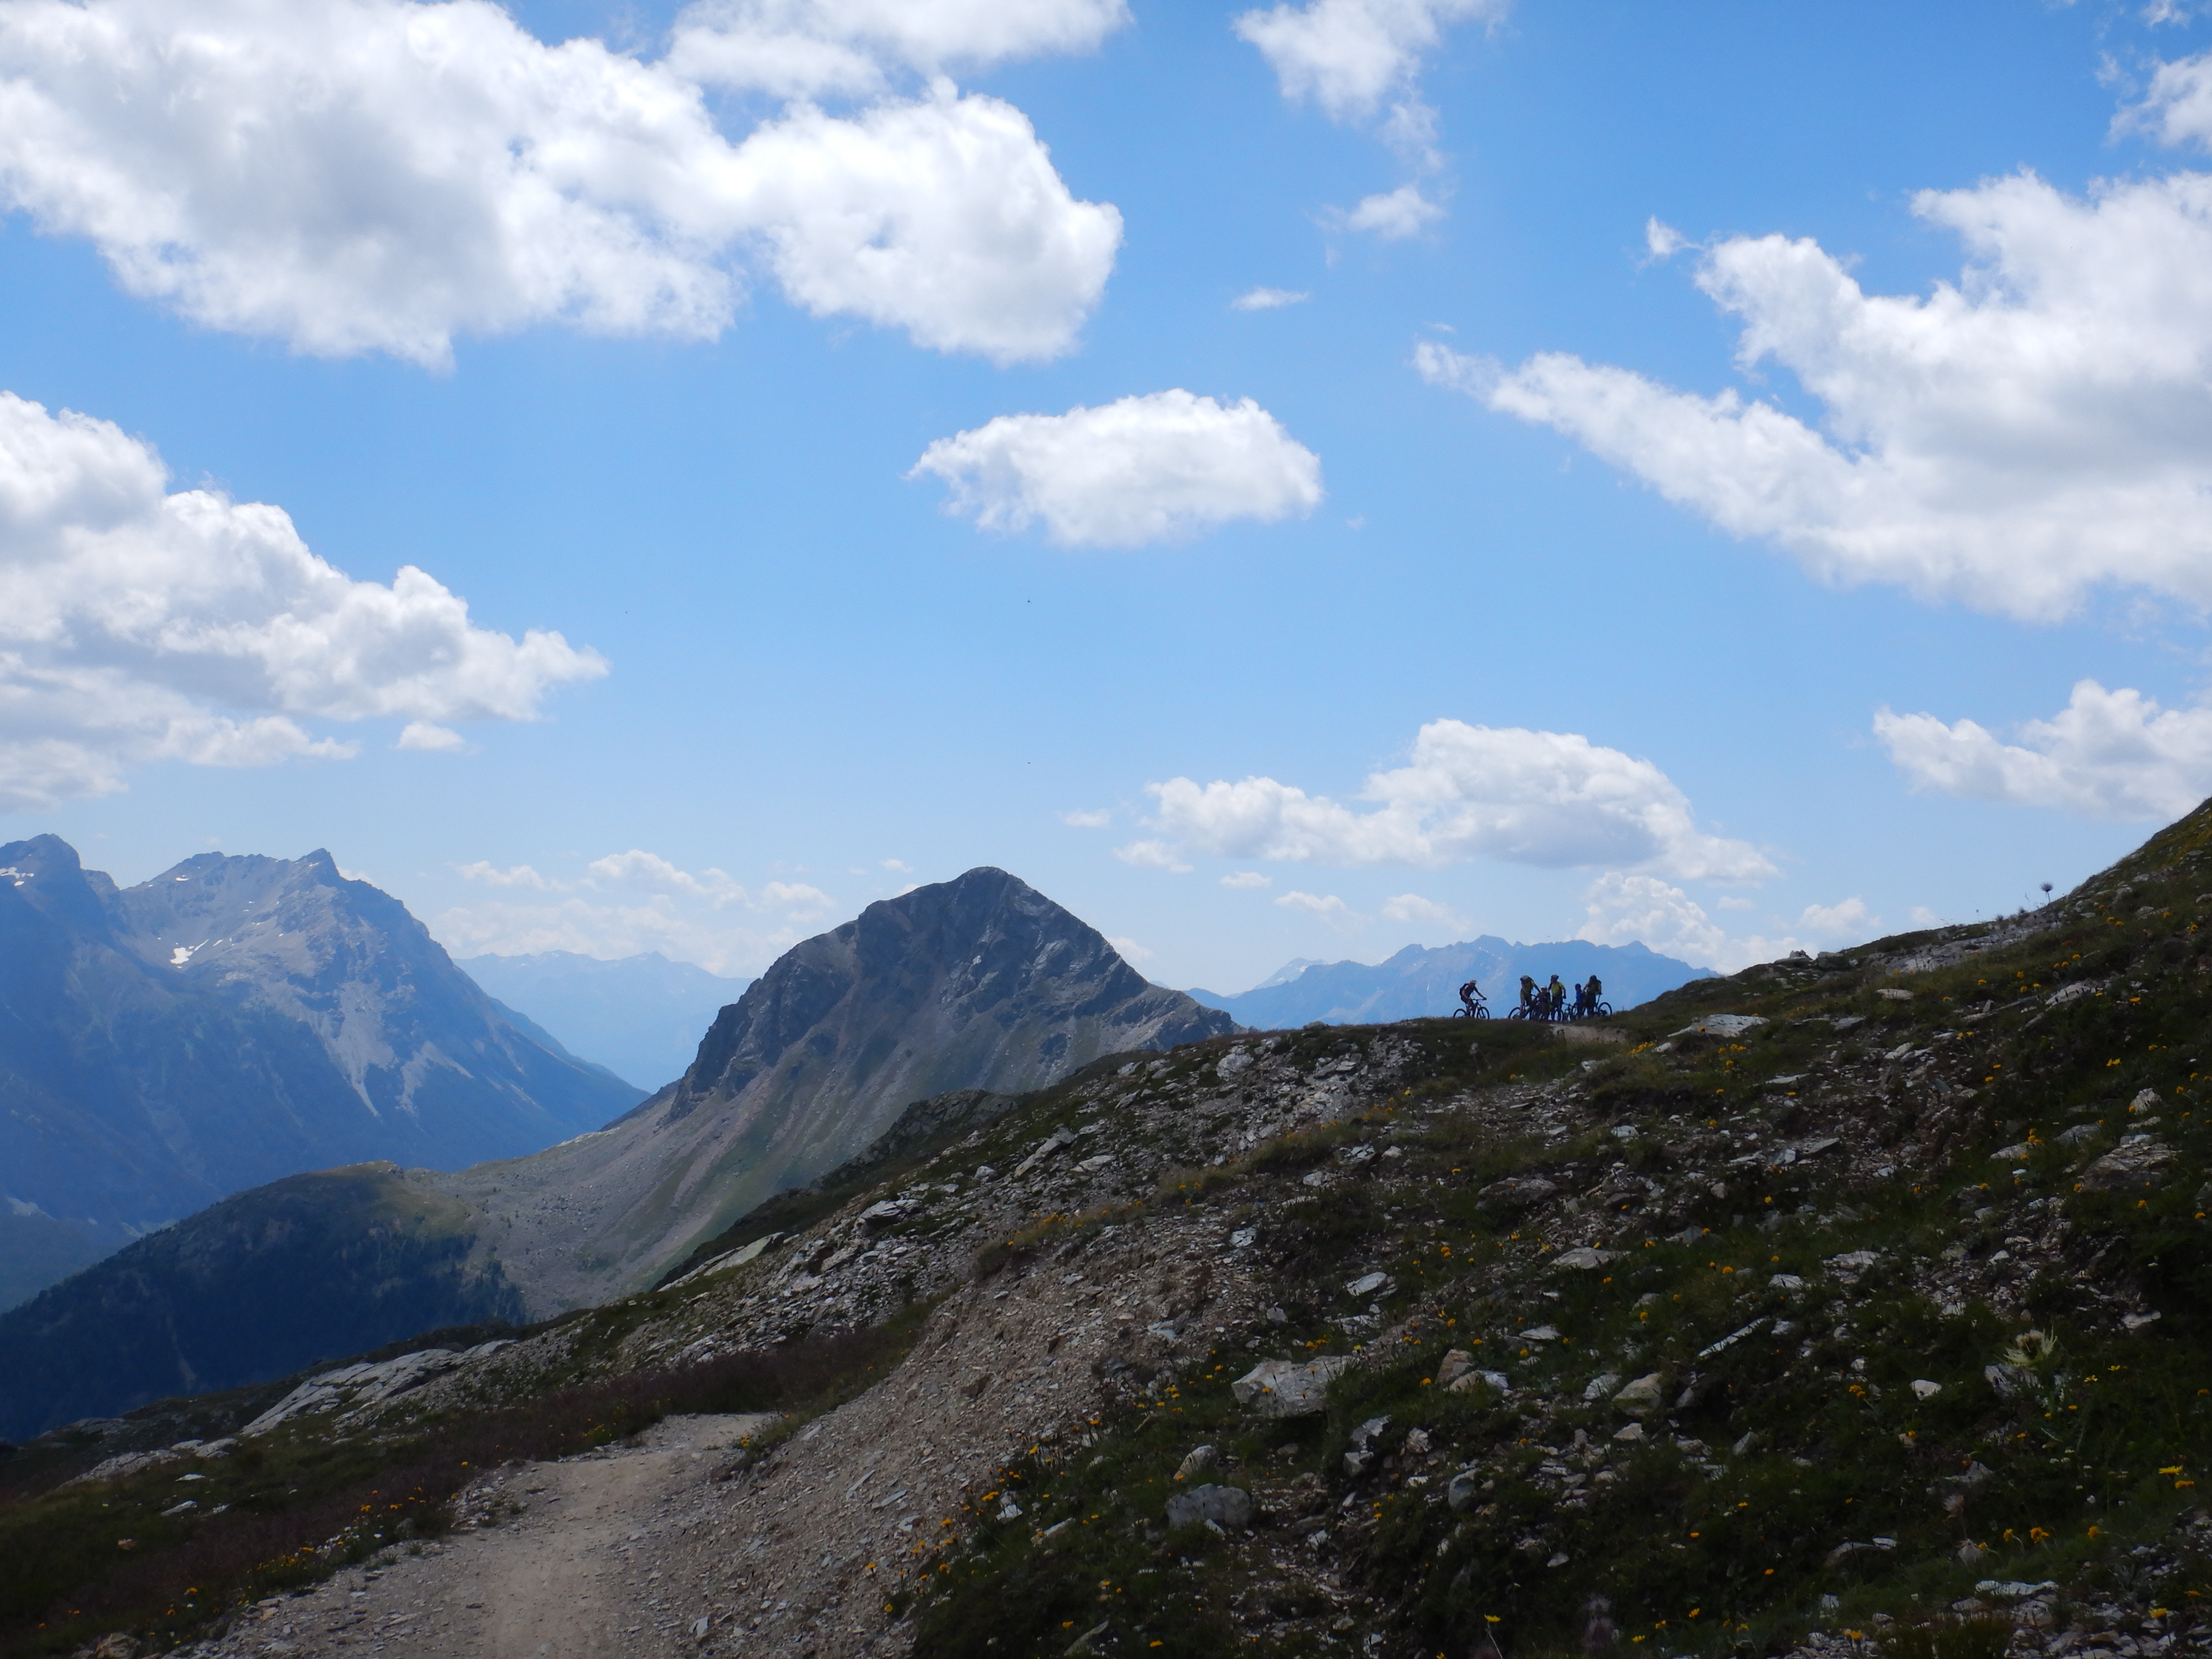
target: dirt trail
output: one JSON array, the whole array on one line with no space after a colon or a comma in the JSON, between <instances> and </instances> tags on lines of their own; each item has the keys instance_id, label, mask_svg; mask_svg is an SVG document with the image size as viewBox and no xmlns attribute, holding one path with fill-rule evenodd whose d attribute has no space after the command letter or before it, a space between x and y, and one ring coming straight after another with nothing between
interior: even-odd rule
<instances>
[{"instance_id":1,"label":"dirt trail","mask_svg":"<svg viewBox=\"0 0 2212 1659\"><path fill-rule=\"evenodd\" d=\"M897 1612L901 1598L939 1570L981 1504L1010 1517L1022 1512L999 1478L1004 1459L1045 1439L1073 1450L1103 1402L1101 1373L1205 1365L1223 1335L1260 1317L1259 1297L1220 1218L1203 1206L1135 1231L1107 1226L1079 1255L1024 1263L955 1292L930 1312L906 1361L882 1382L817 1419L734 1479L711 1478L732 1461L720 1451L773 1418L673 1417L644 1435L637 1447L499 1470L464 1495L464 1515L501 1521L343 1574L312 1592L266 1603L228 1637L196 1650L198 1659L389 1654L392 1659L628 1659L684 1655L697 1659L888 1659L911 1650L913 1628Z\"/></svg>"},{"instance_id":2,"label":"dirt trail","mask_svg":"<svg viewBox=\"0 0 2212 1659\"><path fill-rule=\"evenodd\" d=\"M672 1417L641 1437L640 1445L555 1463L509 1467L471 1490L469 1510L500 1513L502 1522L373 1566L349 1570L309 1595L273 1601L231 1637L198 1650L204 1656L405 1654L431 1659L586 1659L696 1652L696 1620L726 1617L729 1590L698 1557L684 1512L702 1505L720 1450L773 1423L773 1417Z\"/></svg>"}]
</instances>

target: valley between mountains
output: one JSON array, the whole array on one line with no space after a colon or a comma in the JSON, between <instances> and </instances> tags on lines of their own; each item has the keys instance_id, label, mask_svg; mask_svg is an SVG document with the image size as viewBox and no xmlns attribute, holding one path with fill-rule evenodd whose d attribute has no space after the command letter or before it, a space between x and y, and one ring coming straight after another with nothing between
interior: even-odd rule
<instances>
[{"instance_id":1,"label":"valley between mountains","mask_svg":"<svg viewBox=\"0 0 2212 1659\"><path fill-rule=\"evenodd\" d=\"M0 1640L21 1652L1013 1655L1800 1655L1827 1659L2138 1659L2212 1650L2212 1519L2197 1487L2212 1444L2212 1154L2199 1046L2212 1035L2212 809L2203 809L2043 911L1697 981L1598 1026L1445 1020L1218 1035L1091 1059L1036 1089L969 1089L915 1101L842 1161L705 1235L651 1285L532 1326L474 1325L223 1395L183 1397L42 1435L0 1468Z\"/></svg>"}]
</instances>

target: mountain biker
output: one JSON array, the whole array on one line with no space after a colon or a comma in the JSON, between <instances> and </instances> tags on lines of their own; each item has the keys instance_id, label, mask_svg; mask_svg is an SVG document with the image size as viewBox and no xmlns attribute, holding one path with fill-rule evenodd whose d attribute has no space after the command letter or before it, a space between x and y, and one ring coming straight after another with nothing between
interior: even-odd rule
<instances>
[{"instance_id":1,"label":"mountain biker","mask_svg":"<svg viewBox=\"0 0 2212 1659\"><path fill-rule=\"evenodd\" d=\"M1586 998L1589 1009L1594 1013L1601 1000L1603 988L1599 976L1594 972L1582 988Z\"/></svg>"},{"instance_id":2,"label":"mountain biker","mask_svg":"<svg viewBox=\"0 0 2212 1659\"><path fill-rule=\"evenodd\" d=\"M1533 976L1525 974L1521 977L1520 990L1520 1004L1524 1013L1534 1011L1536 1000L1535 981Z\"/></svg>"},{"instance_id":3,"label":"mountain biker","mask_svg":"<svg viewBox=\"0 0 2212 1659\"><path fill-rule=\"evenodd\" d=\"M1556 1018L1565 1006L1565 988L1555 972L1551 976L1546 989L1549 1013Z\"/></svg>"},{"instance_id":4,"label":"mountain biker","mask_svg":"<svg viewBox=\"0 0 2212 1659\"><path fill-rule=\"evenodd\" d=\"M1477 1006L1483 1000L1477 981L1471 979L1460 986L1458 993L1459 1000L1463 1009L1472 1015Z\"/></svg>"}]
</instances>

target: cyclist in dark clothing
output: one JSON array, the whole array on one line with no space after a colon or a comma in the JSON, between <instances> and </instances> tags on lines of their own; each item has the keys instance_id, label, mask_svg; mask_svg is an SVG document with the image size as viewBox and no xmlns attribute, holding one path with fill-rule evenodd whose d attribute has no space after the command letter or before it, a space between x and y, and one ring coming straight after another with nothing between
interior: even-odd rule
<instances>
[{"instance_id":1,"label":"cyclist in dark clothing","mask_svg":"<svg viewBox=\"0 0 2212 1659\"><path fill-rule=\"evenodd\" d=\"M1523 975L1521 979L1520 994L1521 1006L1524 1014L1535 1012L1536 994L1536 982L1532 975Z\"/></svg>"}]
</instances>

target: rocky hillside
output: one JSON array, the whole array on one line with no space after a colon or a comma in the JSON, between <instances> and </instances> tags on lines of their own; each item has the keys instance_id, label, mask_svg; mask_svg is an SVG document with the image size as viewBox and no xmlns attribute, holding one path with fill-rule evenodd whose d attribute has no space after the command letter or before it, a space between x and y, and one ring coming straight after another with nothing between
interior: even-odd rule
<instances>
[{"instance_id":1,"label":"rocky hillside","mask_svg":"<svg viewBox=\"0 0 2212 1659\"><path fill-rule=\"evenodd\" d=\"M81 864L68 844L50 836L0 847L0 1308L137 1237L240 1189L305 1170L382 1158L445 1169L532 1151L603 1124L635 1103L640 1092L567 1051L480 991L396 899L340 873L324 851L297 860L203 854L125 890Z\"/></svg>"},{"instance_id":2,"label":"rocky hillside","mask_svg":"<svg viewBox=\"0 0 2212 1659\"><path fill-rule=\"evenodd\" d=\"M1599 975L1606 1000L1617 1008L1629 1008L1712 972L1652 952L1644 945L1606 946L1579 940L1526 945L1488 935L1436 949L1409 945L1381 963L1296 962L1254 989L1231 996L1194 988L1189 994L1205 1006L1230 1012L1241 1024L1261 1030L1291 1030L1316 1020L1339 1024L1375 1024L1449 1014L1458 1007L1458 987L1472 977L1500 1016L1517 1003L1519 978L1526 973L1543 985L1553 973L1573 985Z\"/></svg>"},{"instance_id":3,"label":"rocky hillside","mask_svg":"<svg viewBox=\"0 0 2212 1659\"><path fill-rule=\"evenodd\" d=\"M234 1513L251 1504L264 1547L288 1482L339 1447L386 1448L478 1527L495 1513L432 1449L522 1406L562 1422L618 1384L672 1403L708 1397L695 1384L847 1332L896 1332L904 1362L854 1397L730 1460L720 1482L634 1530L638 1651L842 1655L1797 1655L1808 1659L2133 1659L2212 1650L2212 1519L2197 1486L2212 1450L2212 1154L2198 1046L2212 1035L2212 808L2040 913L1693 983L1598 1030L1448 1021L1213 1038L1163 1054L1103 1060L1026 1098L949 1108L903 1157L826 1176L811 1201L734 1231L676 1280L508 1343L328 1376L253 1438L260 1462L207 1465L199 1521L177 1513L173 1476L132 1474L0 1510L0 1557L76 1528L175 1552L205 1587ZM13 1462L18 1490L177 1429L173 1408L46 1439ZM229 1609L270 1582L240 1571L203 1595ZM194 1428L237 1431L279 1401L263 1395ZM206 1652L261 1650L246 1625Z\"/></svg>"}]
</instances>

